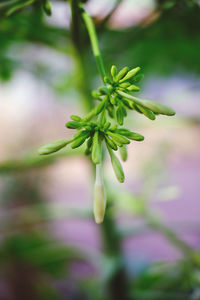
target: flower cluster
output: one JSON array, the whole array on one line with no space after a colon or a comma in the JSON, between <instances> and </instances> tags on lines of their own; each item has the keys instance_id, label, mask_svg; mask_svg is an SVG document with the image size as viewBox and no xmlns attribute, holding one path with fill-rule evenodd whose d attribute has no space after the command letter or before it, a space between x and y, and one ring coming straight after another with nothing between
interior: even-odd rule
<instances>
[{"instance_id":1,"label":"flower cluster","mask_svg":"<svg viewBox=\"0 0 200 300\"><path fill-rule=\"evenodd\" d=\"M74 135L72 139L66 140L60 140L44 146L39 149L39 154L43 155L50 154L59 150L71 143L71 148L74 149L79 147L86 142L86 147L85 154L90 155L94 164L100 164L102 159L102 143L104 142L109 152L114 171L117 178L120 182L124 182L124 175L122 167L118 159L112 150L117 151L121 146L124 150L124 146L130 143L130 140L140 141L145 140L143 136L137 133L130 131L125 128L118 128L118 124L112 126L110 122L106 121L106 115L104 111L96 122L92 122L75 115L71 116L72 121L66 122L66 127L70 129L75 129L79 131ZM125 160L125 150L121 151L123 160Z\"/></svg>"},{"instance_id":2,"label":"flower cluster","mask_svg":"<svg viewBox=\"0 0 200 300\"><path fill-rule=\"evenodd\" d=\"M140 70L140 66L130 70L126 66L118 72L116 66L111 66L111 79L107 77L104 78L105 86L99 88L99 90L92 93L93 97L100 101L96 108L99 113L105 106L111 118L115 118L119 125L123 125L124 118L127 116L127 109L134 110L144 115L151 120L155 120L156 116L160 114L165 115L172 116L176 113L169 107L154 101L147 100L143 100L130 94L132 92L137 92L140 90L138 86L134 85L137 83L143 78L143 74L138 74Z\"/></svg>"},{"instance_id":3,"label":"flower cluster","mask_svg":"<svg viewBox=\"0 0 200 300\"><path fill-rule=\"evenodd\" d=\"M91 155L91 159L96 166L96 179L94 197L94 213L96 222L99 223L103 222L106 204L106 199L101 170L101 166L103 147L107 148L115 175L119 182L124 182L125 176L120 161L113 151L119 150L121 158L124 162L127 158L127 146L131 140L136 141L140 141L145 140L143 136L139 134L122 127L124 119L127 115L127 109L134 110L153 120L160 114L171 116L176 113L171 108L154 101L140 99L132 95L131 92L136 92L140 90L135 84L143 77L139 73L140 69L139 67L129 70L127 66L118 72L116 67L112 65L111 72L111 78L104 77L104 86L92 92L93 97L100 103L83 118L76 115L71 115L71 121L66 123L66 128L77 130L74 136L70 139L60 140L44 146L39 149L39 154L44 155L53 153L61 149L70 144L72 149L78 148L85 143L85 154ZM114 125L112 120L116 121Z\"/></svg>"}]
</instances>

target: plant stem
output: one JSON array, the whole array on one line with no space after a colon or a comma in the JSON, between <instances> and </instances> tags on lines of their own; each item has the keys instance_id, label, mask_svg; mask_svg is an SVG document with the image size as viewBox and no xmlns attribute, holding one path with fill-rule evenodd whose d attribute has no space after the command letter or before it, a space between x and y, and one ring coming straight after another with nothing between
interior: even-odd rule
<instances>
[{"instance_id":1,"label":"plant stem","mask_svg":"<svg viewBox=\"0 0 200 300\"><path fill-rule=\"evenodd\" d=\"M104 78L106 75L106 74L102 58L100 50L97 36L94 24L91 17L89 16L85 10L81 7L82 9L82 17L85 23L90 39L93 52L98 67L103 81L104 83Z\"/></svg>"},{"instance_id":2,"label":"plant stem","mask_svg":"<svg viewBox=\"0 0 200 300\"><path fill-rule=\"evenodd\" d=\"M88 77L86 73L86 68L84 59L83 54L84 53L83 44L81 38L80 25L81 27L81 17L79 5L79 0L70 0L71 12L72 15L71 20L71 36L73 43L74 47L73 51L75 64L76 66L76 81L77 87L81 93L82 97L82 104L85 111L86 112L90 111L94 106L94 105L90 92L90 88L88 80Z\"/></svg>"},{"instance_id":3,"label":"plant stem","mask_svg":"<svg viewBox=\"0 0 200 300\"><path fill-rule=\"evenodd\" d=\"M123 257L121 249L121 245L122 243L121 238L116 229L115 221L112 213L109 213L108 208L104 221L100 226L105 251L107 256L110 261L115 261L116 268L111 277L108 281L106 287L111 300L129 300L127 295L128 287L128 280L127 280L125 267L123 263ZM78 25L80 21L79 18L79 13L81 13L82 17L87 28L91 43L94 56L103 82L106 75L98 43L98 40L93 22L91 18L84 10L79 4L79 0L71 0L72 18L72 27L74 22L74 28L71 33L74 35L74 43L81 57L81 51L82 47L80 38ZM93 117L93 111L89 111L89 112L86 118L89 119ZM82 68L84 79L86 74L84 76L85 68ZM108 203L112 203L113 199L108 199ZM82 88L83 94L85 92ZM94 167L93 169L94 173L95 171Z\"/></svg>"}]
</instances>

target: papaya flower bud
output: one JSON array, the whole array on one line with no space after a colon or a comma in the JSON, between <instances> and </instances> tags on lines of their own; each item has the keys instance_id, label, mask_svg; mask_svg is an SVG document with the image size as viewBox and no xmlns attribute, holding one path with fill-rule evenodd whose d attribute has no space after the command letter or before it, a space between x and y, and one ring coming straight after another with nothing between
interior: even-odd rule
<instances>
[{"instance_id":1,"label":"papaya flower bud","mask_svg":"<svg viewBox=\"0 0 200 300\"><path fill-rule=\"evenodd\" d=\"M97 165L96 166L96 179L94 189L94 198L93 209L95 220L95 221L97 224L101 224L103 221L105 213L106 203L106 196L103 181L101 168L101 164Z\"/></svg>"}]
</instances>

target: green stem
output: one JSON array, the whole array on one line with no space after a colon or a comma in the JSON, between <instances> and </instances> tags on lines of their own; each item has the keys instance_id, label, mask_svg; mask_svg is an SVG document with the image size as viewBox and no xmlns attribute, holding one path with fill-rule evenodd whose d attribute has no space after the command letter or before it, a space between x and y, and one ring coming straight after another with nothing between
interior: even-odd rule
<instances>
[{"instance_id":1,"label":"green stem","mask_svg":"<svg viewBox=\"0 0 200 300\"><path fill-rule=\"evenodd\" d=\"M128 282L124 265L120 263L123 257L121 249L121 238L118 234L116 227L115 221L112 213L106 213L104 221L100 227L102 234L105 249L107 256L109 260L114 259L114 260L118 266L113 273L112 278L107 282L106 289L109 293L110 299L115 300L130 300L127 296L128 286ZM91 43L94 56L100 73L104 83L104 78L106 75L98 43L98 41L94 25L92 20L82 7L78 6L79 0L71 0L72 18L72 26L74 23L74 29L71 31L74 36L74 43L78 52L81 58L81 51L82 47L80 39L79 28L79 14L80 12L87 28ZM89 121L93 116L95 111L91 110L85 118ZM85 67L82 70L84 77L88 77L85 73ZM114 199L108 199L110 204ZM82 90L83 94L85 92L83 88ZM94 173L96 168L93 168Z\"/></svg>"},{"instance_id":2,"label":"green stem","mask_svg":"<svg viewBox=\"0 0 200 300\"><path fill-rule=\"evenodd\" d=\"M73 51L75 64L76 66L76 82L78 90L80 90L82 97L82 104L85 112L87 112L91 110L94 106L94 104L91 96L89 83L88 81L88 77L86 73L86 68L84 59L83 55L84 51L81 36L80 25L81 27L81 18L79 4L79 0L71 0L70 2L72 18L71 19L71 36L73 43L74 47Z\"/></svg>"},{"instance_id":3,"label":"green stem","mask_svg":"<svg viewBox=\"0 0 200 300\"><path fill-rule=\"evenodd\" d=\"M85 10L81 7L82 11L82 17L85 23L90 39L93 52L98 67L103 81L104 83L104 78L106 75L106 74L102 58L100 50L97 36L94 24L91 17L89 16Z\"/></svg>"}]
</instances>

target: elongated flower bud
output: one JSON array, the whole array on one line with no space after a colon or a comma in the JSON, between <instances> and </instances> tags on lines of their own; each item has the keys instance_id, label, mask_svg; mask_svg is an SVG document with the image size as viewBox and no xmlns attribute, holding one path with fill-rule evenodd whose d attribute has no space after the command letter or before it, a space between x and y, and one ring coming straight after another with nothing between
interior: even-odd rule
<instances>
[{"instance_id":1,"label":"elongated flower bud","mask_svg":"<svg viewBox=\"0 0 200 300\"><path fill-rule=\"evenodd\" d=\"M82 145L89 136L89 132L86 132L86 134L75 139L71 146L72 150L73 149L77 148Z\"/></svg>"},{"instance_id":2,"label":"elongated flower bud","mask_svg":"<svg viewBox=\"0 0 200 300\"><path fill-rule=\"evenodd\" d=\"M114 81L116 81L117 72L117 68L114 64L111 68L111 74L113 78Z\"/></svg>"},{"instance_id":3,"label":"elongated flower bud","mask_svg":"<svg viewBox=\"0 0 200 300\"><path fill-rule=\"evenodd\" d=\"M44 3L43 4L43 8L45 12L48 16L51 16L52 12L51 11L51 6L48 0L43 1Z\"/></svg>"},{"instance_id":4,"label":"elongated flower bud","mask_svg":"<svg viewBox=\"0 0 200 300\"><path fill-rule=\"evenodd\" d=\"M97 116L101 111L102 113L103 108L104 110L105 103L106 102L102 101L96 106L95 114L96 113Z\"/></svg>"},{"instance_id":5,"label":"elongated flower bud","mask_svg":"<svg viewBox=\"0 0 200 300\"><path fill-rule=\"evenodd\" d=\"M75 121L70 121L66 123L65 126L70 129L76 129L81 127L81 124L79 122Z\"/></svg>"},{"instance_id":6,"label":"elongated flower bud","mask_svg":"<svg viewBox=\"0 0 200 300\"><path fill-rule=\"evenodd\" d=\"M129 69L128 67L124 67L124 68L120 70L116 78L117 80L117 81L124 77L127 73Z\"/></svg>"},{"instance_id":7,"label":"elongated flower bud","mask_svg":"<svg viewBox=\"0 0 200 300\"><path fill-rule=\"evenodd\" d=\"M116 151L118 148L114 141L111 139L106 135L105 138L106 144L112 148L112 149Z\"/></svg>"},{"instance_id":8,"label":"elongated flower bud","mask_svg":"<svg viewBox=\"0 0 200 300\"><path fill-rule=\"evenodd\" d=\"M106 196L103 182L101 170L101 165L97 165L96 168L96 178L94 190L94 199L93 208L95 220L96 223L98 224L102 223L104 218L106 205Z\"/></svg>"},{"instance_id":9,"label":"elongated flower bud","mask_svg":"<svg viewBox=\"0 0 200 300\"><path fill-rule=\"evenodd\" d=\"M127 138L121 135L122 134L115 133L108 131L108 133L112 138L115 142L117 142L121 144L129 144L130 142Z\"/></svg>"},{"instance_id":10,"label":"elongated flower bud","mask_svg":"<svg viewBox=\"0 0 200 300\"><path fill-rule=\"evenodd\" d=\"M129 71L126 75L127 76L125 76L119 81L120 83L125 81L136 75L140 70L140 67L137 67Z\"/></svg>"},{"instance_id":11,"label":"elongated flower bud","mask_svg":"<svg viewBox=\"0 0 200 300\"><path fill-rule=\"evenodd\" d=\"M46 155L56 152L64 147L68 144L72 142L73 140L73 139L71 140L59 140L43 146L38 149L38 153L41 155Z\"/></svg>"},{"instance_id":12,"label":"elongated flower bud","mask_svg":"<svg viewBox=\"0 0 200 300\"><path fill-rule=\"evenodd\" d=\"M73 121L77 121L78 122L82 120L81 117L80 117L76 115L71 115L70 117Z\"/></svg>"},{"instance_id":13,"label":"elongated flower bud","mask_svg":"<svg viewBox=\"0 0 200 300\"><path fill-rule=\"evenodd\" d=\"M116 177L120 183L123 183L125 179L124 172L121 164L119 160L115 154L113 153L112 149L108 147L108 150L110 155L111 161Z\"/></svg>"},{"instance_id":14,"label":"elongated flower bud","mask_svg":"<svg viewBox=\"0 0 200 300\"><path fill-rule=\"evenodd\" d=\"M123 161L126 161L128 156L127 150L127 146L125 145L121 146L123 147L119 147L119 150L121 158Z\"/></svg>"},{"instance_id":15,"label":"elongated flower bud","mask_svg":"<svg viewBox=\"0 0 200 300\"><path fill-rule=\"evenodd\" d=\"M171 116L175 115L175 113L173 109L168 106L162 104L155 101L145 100L143 100L143 105L154 112L155 113Z\"/></svg>"},{"instance_id":16,"label":"elongated flower bud","mask_svg":"<svg viewBox=\"0 0 200 300\"><path fill-rule=\"evenodd\" d=\"M93 138L92 153L92 160L94 164L99 164L101 161L101 145L99 139L99 135L98 131L96 131Z\"/></svg>"},{"instance_id":17,"label":"elongated flower bud","mask_svg":"<svg viewBox=\"0 0 200 300\"><path fill-rule=\"evenodd\" d=\"M124 115L120 106L119 106L116 111L116 115L117 121L119 125L123 125Z\"/></svg>"},{"instance_id":18,"label":"elongated flower bud","mask_svg":"<svg viewBox=\"0 0 200 300\"><path fill-rule=\"evenodd\" d=\"M127 130L129 129L122 128L118 128L120 129L116 129L116 133L117 131L118 133L127 137L132 140L141 141L145 140L144 139L144 138L145 137L140 134Z\"/></svg>"},{"instance_id":19,"label":"elongated flower bud","mask_svg":"<svg viewBox=\"0 0 200 300\"><path fill-rule=\"evenodd\" d=\"M130 85L127 89L130 91L140 91L140 88L135 85Z\"/></svg>"},{"instance_id":20,"label":"elongated flower bud","mask_svg":"<svg viewBox=\"0 0 200 300\"><path fill-rule=\"evenodd\" d=\"M151 120L155 120L156 118L155 114L154 113L154 112L149 109L138 104L135 106L139 108L139 109L145 116Z\"/></svg>"}]
</instances>

